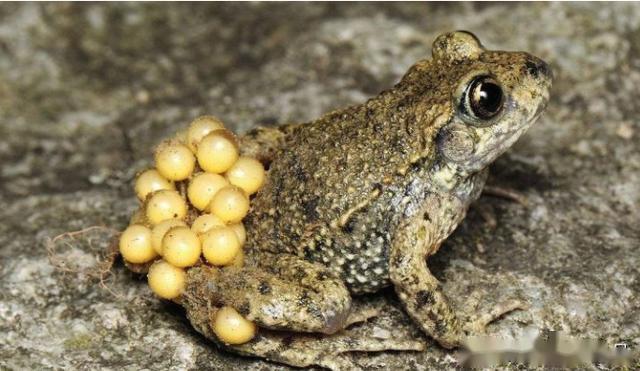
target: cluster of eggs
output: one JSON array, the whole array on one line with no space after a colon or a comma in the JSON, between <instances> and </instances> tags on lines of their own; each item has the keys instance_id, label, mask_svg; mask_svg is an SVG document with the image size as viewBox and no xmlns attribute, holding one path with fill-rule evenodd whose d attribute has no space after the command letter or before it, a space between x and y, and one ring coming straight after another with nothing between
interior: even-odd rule
<instances>
[{"instance_id":1,"label":"cluster of eggs","mask_svg":"<svg viewBox=\"0 0 640 371\"><path fill-rule=\"evenodd\" d=\"M199 264L207 264L218 267L231 266L242 267L244 258L242 247L246 239L246 231L241 221L249 211L250 201L249 196L258 191L265 179L265 171L261 163L252 157L240 156L238 144L233 134L225 128L221 121L211 116L203 116L194 120L185 131L159 145L155 151L155 168L144 171L137 176L135 183L135 192L142 205L120 238L119 245L121 254L126 261L132 264L145 264L153 262L148 271L148 284L154 293L163 299L177 299L186 286L186 269ZM255 335L255 325L241 316L233 308L223 307L217 311L212 327L220 340L232 344L240 344L249 340Z\"/></svg>"}]
</instances>

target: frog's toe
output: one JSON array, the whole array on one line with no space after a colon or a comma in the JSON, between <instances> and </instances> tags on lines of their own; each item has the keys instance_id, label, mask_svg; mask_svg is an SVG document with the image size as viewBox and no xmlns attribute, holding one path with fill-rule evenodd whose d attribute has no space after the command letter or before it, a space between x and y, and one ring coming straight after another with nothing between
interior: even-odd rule
<instances>
[{"instance_id":1,"label":"frog's toe","mask_svg":"<svg viewBox=\"0 0 640 371\"><path fill-rule=\"evenodd\" d=\"M347 327L359 323L365 322L368 320L379 316L381 312L378 308L368 307L355 307L351 312L347 318L345 323L345 327Z\"/></svg>"},{"instance_id":2,"label":"frog's toe","mask_svg":"<svg viewBox=\"0 0 640 371\"><path fill-rule=\"evenodd\" d=\"M506 199L517 203L523 206L528 206L529 202L527 198L523 193L513 189L498 186L486 185L483 190L483 194L487 195Z\"/></svg>"},{"instance_id":3,"label":"frog's toe","mask_svg":"<svg viewBox=\"0 0 640 371\"><path fill-rule=\"evenodd\" d=\"M473 317L468 321L464 327L464 332L468 334L475 334L484 333L487 325L506 314L516 310L525 310L529 307L528 303L519 299L511 299L495 305L490 311Z\"/></svg>"},{"instance_id":4,"label":"frog's toe","mask_svg":"<svg viewBox=\"0 0 640 371\"><path fill-rule=\"evenodd\" d=\"M401 339L389 337L388 338L364 339L366 340L360 339L362 341L352 341L348 343L342 343L343 346L336 349L337 353L362 352L377 352L394 350L393 351L425 351L425 343L421 341L410 339Z\"/></svg>"},{"instance_id":5,"label":"frog's toe","mask_svg":"<svg viewBox=\"0 0 640 371\"><path fill-rule=\"evenodd\" d=\"M333 357L326 357L319 360L318 365L329 369L334 371L351 370L362 370L366 369L359 365L346 355L342 354L339 354Z\"/></svg>"}]
</instances>

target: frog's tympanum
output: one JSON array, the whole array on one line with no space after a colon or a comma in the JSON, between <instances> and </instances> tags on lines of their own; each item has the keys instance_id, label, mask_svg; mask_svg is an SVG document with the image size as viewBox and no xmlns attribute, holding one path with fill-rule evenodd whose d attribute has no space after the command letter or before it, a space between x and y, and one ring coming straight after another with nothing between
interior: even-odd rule
<instances>
[{"instance_id":1,"label":"frog's tympanum","mask_svg":"<svg viewBox=\"0 0 640 371\"><path fill-rule=\"evenodd\" d=\"M217 308L223 305L230 306L263 329L334 334L353 321L352 296L376 291L390 285L394 287L408 314L422 330L445 348L456 347L467 334L479 331L496 317L522 306L518 301L507 301L485 314L467 318L457 316L428 267L427 258L435 253L464 217L470 204L479 197L486 179L488 165L509 148L536 120L546 107L552 78L550 70L545 62L527 53L486 50L475 36L467 32L454 32L439 36L433 44L432 58L418 61L394 87L363 103L331 112L310 123L254 130L243 137L241 145L248 154L258 157L268 166L268 180L253 200L247 222L246 266L219 269L203 266L189 270L187 289L182 302L192 323L201 332L213 339L208 322ZM249 343L232 347L237 351L295 364L302 355L286 353L287 344L276 347L261 342L265 339L259 334Z\"/></svg>"}]
</instances>

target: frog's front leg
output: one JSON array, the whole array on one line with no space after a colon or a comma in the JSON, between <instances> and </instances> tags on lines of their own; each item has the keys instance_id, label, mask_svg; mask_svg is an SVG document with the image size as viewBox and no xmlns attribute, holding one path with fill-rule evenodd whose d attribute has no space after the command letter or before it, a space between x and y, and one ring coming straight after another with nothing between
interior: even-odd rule
<instances>
[{"instance_id":1,"label":"frog's front leg","mask_svg":"<svg viewBox=\"0 0 640 371\"><path fill-rule=\"evenodd\" d=\"M469 318L459 319L442 290L439 282L430 272L426 263L426 257L433 251L437 250L438 244L432 223L421 218L417 218L404 224L400 228L391 246L389 271L391 279L400 298L409 314L423 329L428 334L444 347L451 348L460 345L465 334L483 332L486 325L505 314L517 309L524 309L526 304L518 300L510 300L497 305L488 312Z\"/></svg>"},{"instance_id":2,"label":"frog's front leg","mask_svg":"<svg viewBox=\"0 0 640 371\"><path fill-rule=\"evenodd\" d=\"M410 316L422 327L424 331L446 348L452 348L459 344L462 333L462 326L441 289L438 281L427 268L424 244L430 243L427 226L419 223L408 223L397 235L391 247L389 272L396 291Z\"/></svg>"}]
</instances>

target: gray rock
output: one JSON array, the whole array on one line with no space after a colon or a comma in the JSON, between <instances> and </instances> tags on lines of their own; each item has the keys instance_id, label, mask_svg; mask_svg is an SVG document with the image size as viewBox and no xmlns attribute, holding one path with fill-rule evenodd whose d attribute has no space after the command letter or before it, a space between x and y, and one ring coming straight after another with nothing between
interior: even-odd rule
<instances>
[{"instance_id":1,"label":"gray rock","mask_svg":"<svg viewBox=\"0 0 640 371\"><path fill-rule=\"evenodd\" d=\"M394 83L414 61L430 54L430 42L438 33L453 29L471 29L488 47L526 50L550 62L556 77L549 108L538 124L492 167L491 184L517 189L529 198L529 206L484 196L470 212L469 217L430 264L458 306L477 295L480 307L514 294L529 300L531 309L513 313L489 327L490 333L511 334L533 327L561 330L576 335L604 338L609 344L624 341L638 349L640 342L640 94L640 12L639 4L539 3L517 4L140 4L25 4L0 5L0 206L0 369L224 369L235 367L265 370L283 367L259 360L242 358L219 350L191 328L179 307L156 300L144 281L118 263L103 285L91 275L90 267L103 256L115 231L95 228L80 237L57 240L55 256L67 263L68 272L54 268L49 259L48 243L55 235L96 225L122 230L136 205L130 185L136 172L150 165L152 147L200 114L215 114L240 133L256 125L308 120L333 108L359 102ZM453 356L426 339L428 347L423 353L386 353L352 356L359 365L403 369L432 369L455 365ZM396 325L420 338L400 311L372 321L372 333L385 334ZM388 305L397 306L390 291L382 294ZM498 224L494 227L481 215L493 214Z\"/></svg>"}]
</instances>

